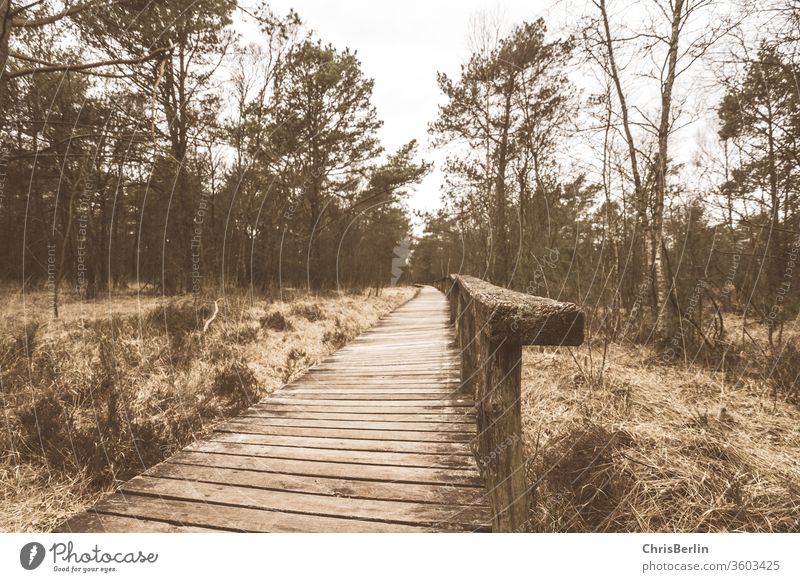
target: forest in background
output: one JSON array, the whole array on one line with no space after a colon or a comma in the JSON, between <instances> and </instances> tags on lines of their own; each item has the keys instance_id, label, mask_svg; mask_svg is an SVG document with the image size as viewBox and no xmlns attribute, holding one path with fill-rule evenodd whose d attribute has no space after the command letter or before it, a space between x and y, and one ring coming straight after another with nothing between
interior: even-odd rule
<instances>
[{"instance_id":1,"label":"forest in background","mask_svg":"<svg viewBox=\"0 0 800 582\"><path fill-rule=\"evenodd\" d=\"M266 3L244 6L234 0L20 1L0 1L0 142L3 174L0 216L4 252L0 258L0 278L23 283L25 289L50 289L57 312L59 290L66 288L87 299L132 285L170 294L239 287L261 290L294 285L312 288L381 286L390 284L393 252L410 231L409 214L401 203L408 188L426 174L429 165L417 160L414 140L394 152L384 152L376 133L381 124L371 100L374 81L365 77L355 52L327 45L306 30L295 12L278 17ZM247 39L235 31L249 27L259 30Z\"/></svg>"},{"instance_id":2,"label":"forest in background","mask_svg":"<svg viewBox=\"0 0 800 582\"><path fill-rule=\"evenodd\" d=\"M430 132L447 156L444 208L427 216L425 231L414 247L413 266L415 278L429 281L450 272L470 273L526 292L573 301L588 309L590 337L655 345L663 361L702 362L737 376L754 367L763 370L764 382L797 399L798 351L793 341L800 304L800 212L800 3L790 0L761 3L702 0L655 0L632 4L593 0L571 31L549 31L543 20L507 27L490 15L477 19L469 39L474 52L455 77L439 74L439 85L445 99Z\"/></svg>"}]
</instances>

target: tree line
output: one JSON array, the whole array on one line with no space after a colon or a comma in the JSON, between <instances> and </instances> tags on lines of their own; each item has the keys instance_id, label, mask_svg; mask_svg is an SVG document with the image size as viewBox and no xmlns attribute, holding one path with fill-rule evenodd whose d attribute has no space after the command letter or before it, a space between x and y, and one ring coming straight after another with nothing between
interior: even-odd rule
<instances>
[{"instance_id":1,"label":"tree line","mask_svg":"<svg viewBox=\"0 0 800 582\"><path fill-rule=\"evenodd\" d=\"M630 3L594 0L568 33L549 31L543 19L507 28L485 15L470 34L472 54L456 76L438 76L444 102L429 131L447 156L443 209L427 214L424 234L415 242L412 266L416 279L433 280L449 272L467 272L530 293L577 301L590 311L590 330L611 339L655 340L665 354L693 359L700 353L725 352L734 336L750 343L753 322L764 332L769 349L785 345L785 331L793 331L800 304L798 295L800 247L800 149L800 6L787 0L764 3L679 0Z\"/></svg>"},{"instance_id":2,"label":"tree line","mask_svg":"<svg viewBox=\"0 0 800 582\"><path fill-rule=\"evenodd\" d=\"M376 133L382 124L372 103L373 81L365 76L355 52L334 47L306 32L298 14L276 15L266 3L242 5L234 0L116 0L111 2L90 0L32 1L0 0L0 144L2 156L0 222L5 252L0 257L0 276L31 289L51 287L57 309L59 289L76 288L83 297L135 285L171 294L237 286L260 290L279 285L302 285L316 289L335 286L382 286L391 282L393 250L409 233L410 218L402 202L408 188L425 176L430 166L419 160L414 140L394 152L384 152ZM243 22L259 32L244 38L237 34Z\"/></svg>"}]
</instances>

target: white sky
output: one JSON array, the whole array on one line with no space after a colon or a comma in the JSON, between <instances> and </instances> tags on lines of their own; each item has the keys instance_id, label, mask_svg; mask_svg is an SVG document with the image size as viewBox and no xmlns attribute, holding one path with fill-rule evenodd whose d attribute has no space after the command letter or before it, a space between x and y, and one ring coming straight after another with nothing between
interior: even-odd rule
<instances>
[{"instance_id":1,"label":"white sky","mask_svg":"<svg viewBox=\"0 0 800 582\"><path fill-rule=\"evenodd\" d=\"M476 13L500 11L507 25L544 16L550 28L563 24L564 14L560 9L558 15L546 16L549 0L518 1L506 0L405 0L399 3L374 0L271 0L270 5L280 15L294 8L308 27L316 32L323 42L329 42L338 48L349 47L357 51L366 76L375 80L373 101L384 124L380 134L384 147L391 152L412 139L417 139L422 157L427 160L441 163L441 156L435 156L429 149L428 124L436 119L438 107L442 100L436 81L438 70L456 76L461 64L469 58L467 38L471 19ZM416 210L428 210L439 206L442 172L434 171L416 189L409 201L409 206Z\"/></svg>"}]
</instances>

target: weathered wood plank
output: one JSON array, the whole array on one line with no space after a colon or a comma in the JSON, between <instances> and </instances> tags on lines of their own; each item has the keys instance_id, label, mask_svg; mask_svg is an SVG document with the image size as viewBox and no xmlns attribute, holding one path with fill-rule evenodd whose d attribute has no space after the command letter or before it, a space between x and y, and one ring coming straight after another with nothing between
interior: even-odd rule
<instances>
[{"instance_id":1,"label":"weathered wood plank","mask_svg":"<svg viewBox=\"0 0 800 582\"><path fill-rule=\"evenodd\" d=\"M475 426L475 414L467 414L403 413L350 413L334 412L327 409L320 412L309 412L305 410L294 412L283 409L259 409L253 408L243 413L239 418L243 418L296 419L335 420L362 422L430 422L449 424Z\"/></svg>"},{"instance_id":2,"label":"weathered wood plank","mask_svg":"<svg viewBox=\"0 0 800 582\"><path fill-rule=\"evenodd\" d=\"M280 491L223 484L139 476L125 483L120 490L124 493L149 495L196 502L200 504L215 503L266 510L287 512L335 518L359 519L435 527L444 522L462 528L483 528L489 521L488 509L484 506L451 505L369 499L355 499L348 497L335 497L290 491Z\"/></svg>"},{"instance_id":3,"label":"weathered wood plank","mask_svg":"<svg viewBox=\"0 0 800 582\"><path fill-rule=\"evenodd\" d=\"M333 462L439 468L458 468L467 469L474 466L472 459L460 456L419 453L399 453L340 449L336 450L319 448L258 445L219 442L207 440L202 440L188 446L185 450L240 455L303 460L319 460Z\"/></svg>"},{"instance_id":4,"label":"weathered wood plank","mask_svg":"<svg viewBox=\"0 0 800 582\"><path fill-rule=\"evenodd\" d=\"M478 321L482 331L490 340L499 341L505 340L522 345L550 345L577 346L583 342L585 316L583 310L575 304L532 295L496 286L475 277L456 274L456 286L468 296L471 310Z\"/></svg>"},{"instance_id":5,"label":"weathered wood plank","mask_svg":"<svg viewBox=\"0 0 800 582\"><path fill-rule=\"evenodd\" d=\"M55 531L59 533L84 532L89 531L111 533L139 532L144 533L180 533L203 532L214 532L219 530L211 528L183 525L150 519L141 519L101 513L94 511L89 511L77 515L61 525Z\"/></svg>"},{"instance_id":6,"label":"weathered wood plank","mask_svg":"<svg viewBox=\"0 0 800 582\"><path fill-rule=\"evenodd\" d=\"M408 394L398 393L388 393L375 391L364 393L343 392L325 389L318 391L305 391L301 393L293 392L282 392L280 396L293 397L292 401L324 400L329 401L333 400L340 401L375 401L384 402L391 398L394 401L410 401L414 403L425 402L443 402L448 405L472 405L472 400L461 397L451 391L444 391L438 394L429 392Z\"/></svg>"},{"instance_id":7,"label":"weathered wood plank","mask_svg":"<svg viewBox=\"0 0 800 582\"><path fill-rule=\"evenodd\" d=\"M292 405L284 404L259 408L260 411L272 414L317 413L332 414L341 413L357 415L362 414L366 416L384 415L388 421L394 415L412 416L422 414L429 416L449 416L451 420L458 422L471 422L475 420L475 409L464 407L460 408L399 406L393 407L370 406L328 405L317 406L305 405Z\"/></svg>"},{"instance_id":8,"label":"weathered wood plank","mask_svg":"<svg viewBox=\"0 0 800 582\"><path fill-rule=\"evenodd\" d=\"M388 430L368 429L305 427L291 426L287 427L266 425L250 422L231 421L215 428L218 432L237 432L279 436L343 440L390 441L411 441L410 447L414 447L414 443L450 443L454 445L454 450L465 451L462 443L469 442L476 434L447 432L400 430Z\"/></svg>"},{"instance_id":9,"label":"weathered wood plank","mask_svg":"<svg viewBox=\"0 0 800 582\"><path fill-rule=\"evenodd\" d=\"M344 419L334 419L316 418L312 416L293 418L289 418L282 416L257 416L239 417L233 421L237 424L241 421L248 426L264 426L306 428L325 428L361 430L388 430L455 433L464 438L474 436L476 432L474 424L470 423L430 421L415 421L413 415L409 415L406 421L385 421L379 415L378 420Z\"/></svg>"},{"instance_id":10,"label":"weathered wood plank","mask_svg":"<svg viewBox=\"0 0 800 582\"><path fill-rule=\"evenodd\" d=\"M339 438L327 437L293 436L277 435L249 432L233 432L219 431L209 438L212 442L230 442L290 447L319 448L342 450L411 453L419 453L439 455L472 457L468 450L464 448L463 443L435 441L423 441Z\"/></svg>"},{"instance_id":11,"label":"weathered wood plank","mask_svg":"<svg viewBox=\"0 0 800 582\"><path fill-rule=\"evenodd\" d=\"M325 477L426 484L457 485L483 487L483 481L474 469L444 469L421 467L408 467L321 461L307 461L296 459L285 459L184 451L170 457L170 462L227 468Z\"/></svg>"},{"instance_id":12,"label":"weathered wood plank","mask_svg":"<svg viewBox=\"0 0 800 582\"><path fill-rule=\"evenodd\" d=\"M308 387L288 387L282 390L282 394L302 395L306 394L317 395L331 394L336 395L367 395L380 398L404 399L408 396L416 395L416 399L429 397L438 398L445 396L458 396L457 389L429 387L425 388L374 387L329 384L324 386Z\"/></svg>"},{"instance_id":13,"label":"weathered wood plank","mask_svg":"<svg viewBox=\"0 0 800 582\"><path fill-rule=\"evenodd\" d=\"M142 520L157 520L195 527L202 527L243 532L300 532L369 533L407 531L408 532L423 532L430 528L382 522L302 515L291 513L209 503L201 503L140 495L116 494L98 504L96 511L107 514L133 517Z\"/></svg>"},{"instance_id":14,"label":"weathered wood plank","mask_svg":"<svg viewBox=\"0 0 800 582\"><path fill-rule=\"evenodd\" d=\"M440 485L378 481L325 477L280 473L268 473L257 471L226 468L222 469L208 466L180 464L166 462L155 466L145 473L149 476L227 484L266 489L303 492L340 497L344 497L437 503L456 505L486 505L486 491L482 488L454 485Z\"/></svg>"},{"instance_id":15,"label":"weathered wood plank","mask_svg":"<svg viewBox=\"0 0 800 582\"><path fill-rule=\"evenodd\" d=\"M455 390L462 384L458 378L442 379L432 383L426 383L414 380L395 378L390 380L382 379L371 379L368 383L361 379L342 378L323 381L311 381L303 377L295 383L279 389L275 394L295 388L314 388L318 389L335 388L347 388L370 389L376 391L383 391L407 388L412 389L422 389L427 387L439 390Z\"/></svg>"}]
</instances>

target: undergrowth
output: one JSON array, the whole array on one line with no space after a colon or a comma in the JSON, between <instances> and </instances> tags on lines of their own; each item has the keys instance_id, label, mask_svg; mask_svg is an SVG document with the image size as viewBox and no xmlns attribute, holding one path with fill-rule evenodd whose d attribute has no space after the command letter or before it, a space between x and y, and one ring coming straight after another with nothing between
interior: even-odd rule
<instances>
[{"instance_id":1,"label":"undergrowth","mask_svg":"<svg viewBox=\"0 0 800 582\"><path fill-rule=\"evenodd\" d=\"M736 376L695 363L665 362L652 348L611 346L604 363L585 346L571 353L529 348L524 353L522 404L528 472L534 492L528 530L556 532L793 532L800 531L800 424L792 390L781 390L777 399L769 382L754 369ZM787 382L791 371L779 381Z\"/></svg>"}]
</instances>

